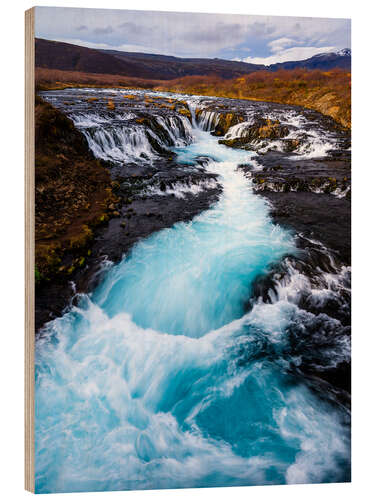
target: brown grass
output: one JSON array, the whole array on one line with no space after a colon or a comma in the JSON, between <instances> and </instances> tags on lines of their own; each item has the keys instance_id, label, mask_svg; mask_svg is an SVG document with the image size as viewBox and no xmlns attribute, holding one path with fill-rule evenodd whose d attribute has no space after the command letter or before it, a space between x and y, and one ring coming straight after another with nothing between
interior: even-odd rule
<instances>
[{"instance_id":1,"label":"brown grass","mask_svg":"<svg viewBox=\"0 0 375 500\"><path fill-rule=\"evenodd\" d=\"M113 100L111 99L109 99L107 103L107 108L111 110L114 110L115 108L115 104Z\"/></svg>"},{"instance_id":2,"label":"brown grass","mask_svg":"<svg viewBox=\"0 0 375 500\"><path fill-rule=\"evenodd\" d=\"M110 87L133 88L151 88L161 84L161 80L147 80L139 78L130 77L126 77L119 75L98 74L40 68L36 68L35 78L37 90L47 90L60 89L72 87Z\"/></svg>"},{"instance_id":3,"label":"brown grass","mask_svg":"<svg viewBox=\"0 0 375 500\"><path fill-rule=\"evenodd\" d=\"M155 89L168 91L185 92L193 94L210 95L233 98L277 102L286 104L299 105L316 110L333 118L347 129L351 127L351 74L344 70L337 69L329 71L295 69L297 70L280 70L276 72L258 71L235 79L227 80L213 76L192 76L164 82Z\"/></svg>"},{"instance_id":4,"label":"brown grass","mask_svg":"<svg viewBox=\"0 0 375 500\"><path fill-rule=\"evenodd\" d=\"M108 170L90 154L85 140L67 117L37 97L35 111L36 139L35 174L35 247L36 268L38 273L37 281L69 275L78 267L83 265L88 254L88 246L94 235L94 227L107 220L110 205L116 201L111 189L111 180Z\"/></svg>"},{"instance_id":5,"label":"brown grass","mask_svg":"<svg viewBox=\"0 0 375 500\"><path fill-rule=\"evenodd\" d=\"M302 106L316 110L335 119L338 123L347 128L351 128L351 74L344 70L336 69L328 71L298 69L294 70L279 70L275 72L259 71L237 78L228 80L213 76L188 76L170 81L152 80L116 75L97 74L36 68L36 85L38 90L48 90L75 87L115 87L135 89L141 88L234 98L274 102Z\"/></svg>"}]
</instances>

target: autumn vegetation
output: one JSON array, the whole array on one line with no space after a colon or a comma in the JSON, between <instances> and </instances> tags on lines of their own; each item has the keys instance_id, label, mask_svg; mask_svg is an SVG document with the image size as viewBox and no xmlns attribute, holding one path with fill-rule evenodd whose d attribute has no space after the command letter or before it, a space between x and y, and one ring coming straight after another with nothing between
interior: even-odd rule
<instances>
[{"instance_id":1,"label":"autumn vegetation","mask_svg":"<svg viewBox=\"0 0 375 500\"><path fill-rule=\"evenodd\" d=\"M72 87L106 87L141 88L232 98L265 101L304 106L330 116L345 128L351 128L351 74L345 70L337 69L327 71L302 69L270 71L258 71L234 79L224 79L214 75L202 76L187 76L173 80L152 80L116 75L98 74L36 68L36 81L37 89L42 90L58 89Z\"/></svg>"},{"instance_id":2,"label":"autumn vegetation","mask_svg":"<svg viewBox=\"0 0 375 500\"><path fill-rule=\"evenodd\" d=\"M259 71L238 78L227 80L212 76L203 77L199 76L191 76L164 82L156 88L163 90L205 95L212 95L231 98L257 100L304 106L318 111L333 118L344 127L350 128L351 122L351 74L346 71L338 69L328 71L296 69L294 70L279 70L275 72Z\"/></svg>"},{"instance_id":3,"label":"autumn vegetation","mask_svg":"<svg viewBox=\"0 0 375 500\"><path fill-rule=\"evenodd\" d=\"M108 74L89 73L74 71L68 71L55 69L41 68L37 67L35 75L37 90L50 90L67 88L72 87L103 87L138 88L153 88L162 83L162 80L148 80L139 78Z\"/></svg>"},{"instance_id":4,"label":"autumn vegetation","mask_svg":"<svg viewBox=\"0 0 375 500\"><path fill-rule=\"evenodd\" d=\"M85 139L75 128L71 120L37 96L35 111L35 133L36 137L35 166L35 247L36 283L58 276L62 278L71 275L76 268L84 266L87 258L90 254L89 244L93 238L95 227L108 220L111 210L115 208L116 199L112 192L109 172L89 151Z\"/></svg>"}]
</instances>

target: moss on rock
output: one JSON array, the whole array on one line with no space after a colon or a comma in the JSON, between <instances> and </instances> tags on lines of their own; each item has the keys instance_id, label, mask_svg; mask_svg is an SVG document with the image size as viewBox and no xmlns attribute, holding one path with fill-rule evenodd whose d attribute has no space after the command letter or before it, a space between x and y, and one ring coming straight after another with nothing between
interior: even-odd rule
<instances>
[{"instance_id":1,"label":"moss on rock","mask_svg":"<svg viewBox=\"0 0 375 500\"><path fill-rule=\"evenodd\" d=\"M108 220L109 205L117 201L112 191L110 176L108 171L102 163L94 158L89 149L85 138L74 126L72 121L37 96L35 114L36 124L35 191L35 227L36 283L52 279L58 275L68 275L72 273L73 260L87 255L87 248L94 236L93 229L97 224Z\"/></svg>"}]
</instances>

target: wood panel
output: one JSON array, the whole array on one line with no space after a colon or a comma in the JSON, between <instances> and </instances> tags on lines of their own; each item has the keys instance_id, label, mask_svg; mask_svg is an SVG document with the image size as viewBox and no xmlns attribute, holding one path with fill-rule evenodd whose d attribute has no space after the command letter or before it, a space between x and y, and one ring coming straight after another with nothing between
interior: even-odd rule
<instances>
[{"instance_id":1,"label":"wood panel","mask_svg":"<svg viewBox=\"0 0 375 500\"><path fill-rule=\"evenodd\" d=\"M35 69L34 27L34 8L25 11L25 489L35 492L35 474L34 459L35 455L34 436L34 345L35 339L34 314L35 292L35 188Z\"/></svg>"}]
</instances>

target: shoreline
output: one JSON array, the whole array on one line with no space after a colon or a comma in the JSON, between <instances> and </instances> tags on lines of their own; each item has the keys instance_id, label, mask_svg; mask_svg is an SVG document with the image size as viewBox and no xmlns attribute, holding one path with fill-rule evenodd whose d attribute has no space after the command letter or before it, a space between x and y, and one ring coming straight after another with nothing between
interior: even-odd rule
<instances>
[{"instance_id":1,"label":"shoreline","mask_svg":"<svg viewBox=\"0 0 375 500\"><path fill-rule=\"evenodd\" d=\"M265 97L245 96L238 97L234 96L229 96L224 93L217 92L215 93L211 92L195 93L177 86L175 87L167 88L158 82L154 87L127 85L113 85L85 83L69 83L58 85L53 85L38 83L36 85L36 91L43 91L88 88L133 90L152 91L156 92L160 91L172 93L182 93L191 96L199 95L200 96L230 99L237 101L241 100L245 101L275 104L282 104L317 112L326 117L333 119L337 126L342 127L346 132L351 132L351 122L343 121L339 119L336 115L328 112L324 112L322 106L308 105L298 100L282 99L270 99Z\"/></svg>"},{"instance_id":2,"label":"shoreline","mask_svg":"<svg viewBox=\"0 0 375 500\"><path fill-rule=\"evenodd\" d=\"M132 246L156 231L172 226L175 222L188 221L211 206L219 197L221 190L219 183L211 189L204 189L200 193L179 198L171 194L139 197L139 186L147 186L155 180L157 186L173 186L182 182L192 187L206 180L216 181L216 176L204 170L204 158L200 170L193 173L184 171L184 166L176 163L173 153L169 152L167 156L155 163L154 167L150 170L139 165L129 164L125 173L123 168L109 165L111 194L113 200L102 224L95 227L93 237L84 245L85 256L83 265L77 265L69 275L61 275L37 285L36 318L36 331L40 330L46 322L59 316L70 306L74 293L87 293L93 290L100 279L104 261L117 263ZM307 228L311 237L318 235L320 239L337 253L339 258L346 264L350 264L350 256L348 252L350 224L342 224L336 219L337 209L341 215L341 219L345 219L350 210L350 203L348 199L339 200L331 194L317 194L306 192L263 192L259 191L255 193L265 197L272 205L270 215L275 223L297 232L306 232ZM273 160L272 153L257 156L257 160L262 166L262 171L254 174L251 167L244 165L239 166L244 174L264 179L275 175L273 168L280 160L280 153ZM232 110L227 106L220 110L220 117L215 135L224 135L230 126L240 121L241 109ZM287 166L282 173L284 176L283 183L288 176L300 175L296 162L286 162ZM334 164L337 171L339 167L331 161L327 162L312 160L307 164L315 168L324 168L328 173ZM272 134L277 134L282 128L276 122L265 126ZM347 167L351 165L347 158L337 160ZM327 218L328 207L333 208L333 214ZM336 245L337 233L342 247ZM86 155L91 155L86 144ZM320 211L315 209L318 201ZM259 130L265 128L261 122ZM242 106L244 101L236 100ZM79 130L75 129L79 134L83 136ZM166 112L172 113L166 108Z\"/></svg>"},{"instance_id":3,"label":"shoreline","mask_svg":"<svg viewBox=\"0 0 375 500\"><path fill-rule=\"evenodd\" d=\"M181 221L186 222L210 207L218 199L221 189L215 174L208 173L202 167L193 172L186 172L183 165L177 164L172 155L160 160L150 170L136 165L129 165L126 171L113 165L103 165L98 167L89 150L87 142L82 134L65 115L52 106L43 104L56 117L61 120L64 127L74 126L73 134L66 140L74 147L74 141L80 136L84 142L79 144L81 156L75 159L80 162L85 158L95 170L93 175L99 175L103 171L103 184L96 184L99 197L108 197L98 216L92 217L83 205L72 217L86 217L85 223L86 231L77 230L77 234L70 236L65 234L66 229L57 231L57 238L63 238L52 249L53 243L48 235L47 253L43 258L47 265L45 278L37 280L41 270L37 266L36 279L35 329L37 334L47 322L61 316L70 305L75 293L89 293L97 284L104 262L109 261L117 263L130 248L153 233ZM182 199L171 194L139 196L142 187L155 184L166 191L170 187L178 185L193 189L203 182L211 182L212 186L194 195L187 193ZM48 207L45 195L45 188L37 182L36 191L40 191L44 198L38 198L40 210ZM52 229L64 217L53 211ZM53 192L55 197L63 193L65 186L61 186ZM37 254L45 247L37 240ZM39 222L38 229L47 232ZM57 157L62 154L58 145ZM37 166L39 160L46 160L37 156ZM69 243L74 238L74 247ZM49 143L54 145L55 141L50 139Z\"/></svg>"}]
</instances>

